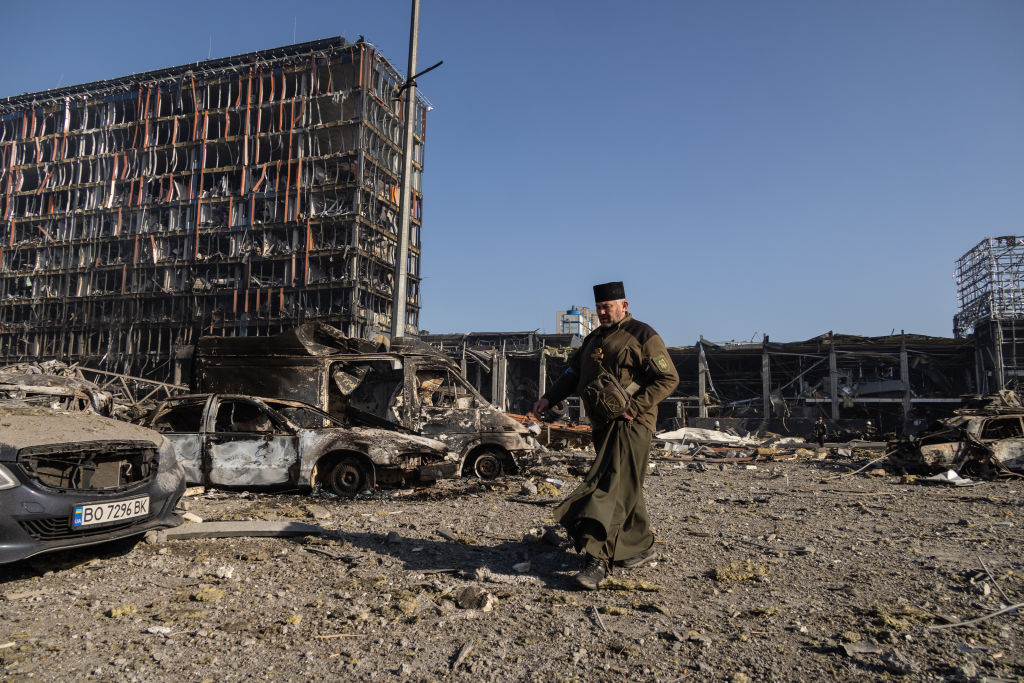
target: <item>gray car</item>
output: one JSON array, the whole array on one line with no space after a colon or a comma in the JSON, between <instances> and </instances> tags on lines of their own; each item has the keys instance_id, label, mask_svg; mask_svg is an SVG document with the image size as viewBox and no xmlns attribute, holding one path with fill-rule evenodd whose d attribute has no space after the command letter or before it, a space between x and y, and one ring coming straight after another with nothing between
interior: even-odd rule
<instances>
[{"instance_id":1,"label":"gray car","mask_svg":"<svg viewBox=\"0 0 1024 683\"><path fill-rule=\"evenodd\" d=\"M12 401L0 401L0 563L14 562L48 551L85 546L141 534L154 528L177 526L182 520L173 511L185 488L184 472L167 440L155 431L88 412L59 410Z\"/></svg>"}]
</instances>

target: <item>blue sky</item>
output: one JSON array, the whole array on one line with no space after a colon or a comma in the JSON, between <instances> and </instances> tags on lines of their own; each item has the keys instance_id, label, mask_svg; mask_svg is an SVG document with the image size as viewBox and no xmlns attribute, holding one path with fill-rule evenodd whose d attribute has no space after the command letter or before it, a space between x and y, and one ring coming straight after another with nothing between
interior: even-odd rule
<instances>
[{"instance_id":1,"label":"blue sky","mask_svg":"<svg viewBox=\"0 0 1024 683\"><path fill-rule=\"evenodd\" d=\"M1019 0L679 0L672 2L422 1L419 63L422 68L443 59L446 64L419 81L435 108L427 117L421 326L433 332L553 329L555 310L590 302L592 283L622 279L636 316L654 325L671 345L691 344L698 338L801 340L829 330L870 336L900 331L949 336L956 303L953 262L984 237L1024 233L1024 6ZM403 72L407 58L410 2L246 2L7 2L3 6L5 59L0 64L0 97L331 36L367 37Z\"/></svg>"}]
</instances>

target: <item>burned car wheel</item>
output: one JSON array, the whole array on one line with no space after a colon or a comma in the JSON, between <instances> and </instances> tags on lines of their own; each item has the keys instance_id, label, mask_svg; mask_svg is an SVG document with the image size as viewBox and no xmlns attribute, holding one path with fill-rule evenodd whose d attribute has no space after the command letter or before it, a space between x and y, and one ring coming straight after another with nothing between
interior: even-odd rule
<instances>
[{"instance_id":1,"label":"burned car wheel","mask_svg":"<svg viewBox=\"0 0 1024 683\"><path fill-rule=\"evenodd\" d=\"M503 472L502 459L499 454L489 451L484 451L472 457L471 463L471 470L476 477L482 479L491 479L495 478Z\"/></svg>"},{"instance_id":2,"label":"burned car wheel","mask_svg":"<svg viewBox=\"0 0 1024 683\"><path fill-rule=\"evenodd\" d=\"M345 496L352 496L367 488L368 476L364 465L355 458L347 457L340 460L332 469L328 477L328 484L334 493Z\"/></svg>"}]
</instances>

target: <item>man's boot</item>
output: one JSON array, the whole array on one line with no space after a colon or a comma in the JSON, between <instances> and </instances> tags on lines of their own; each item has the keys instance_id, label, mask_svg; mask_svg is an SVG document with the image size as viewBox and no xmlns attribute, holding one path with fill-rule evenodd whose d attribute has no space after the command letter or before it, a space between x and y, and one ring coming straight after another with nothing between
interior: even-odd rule
<instances>
[{"instance_id":1,"label":"man's boot","mask_svg":"<svg viewBox=\"0 0 1024 683\"><path fill-rule=\"evenodd\" d=\"M585 556L584 565L581 571L574 576L575 583L581 588L587 590L596 590L600 584L609 574L609 565L607 560L587 554Z\"/></svg>"},{"instance_id":2,"label":"man's boot","mask_svg":"<svg viewBox=\"0 0 1024 683\"><path fill-rule=\"evenodd\" d=\"M656 560L659 556L658 552L653 545L649 549L628 559L616 562L615 564L624 568L633 568L638 567L648 562Z\"/></svg>"}]
</instances>

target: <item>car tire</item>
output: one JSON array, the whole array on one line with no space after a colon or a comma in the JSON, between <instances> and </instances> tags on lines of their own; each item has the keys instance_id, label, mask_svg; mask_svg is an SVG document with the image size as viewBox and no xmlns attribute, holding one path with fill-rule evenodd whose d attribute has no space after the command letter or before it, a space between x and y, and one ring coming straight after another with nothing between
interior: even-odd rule
<instances>
[{"instance_id":1,"label":"car tire","mask_svg":"<svg viewBox=\"0 0 1024 683\"><path fill-rule=\"evenodd\" d=\"M327 484L331 491L340 496L353 496L366 489L369 478L364 464L354 457L345 457L338 461L331 469L327 479Z\"/></svg>"},{"instance_id":2,"label":"car tire","mask_svg":"<svg viewBox=\"0 0 1024 683\"><path fill-rule=\"evenodd\" d=\"M473 456L468 464L468 469L476 478L484 480L493 479L502 474L504 469L503 464L503 459L501 455L492 451L482 451Z\"/></svg>"}]
</instances>

